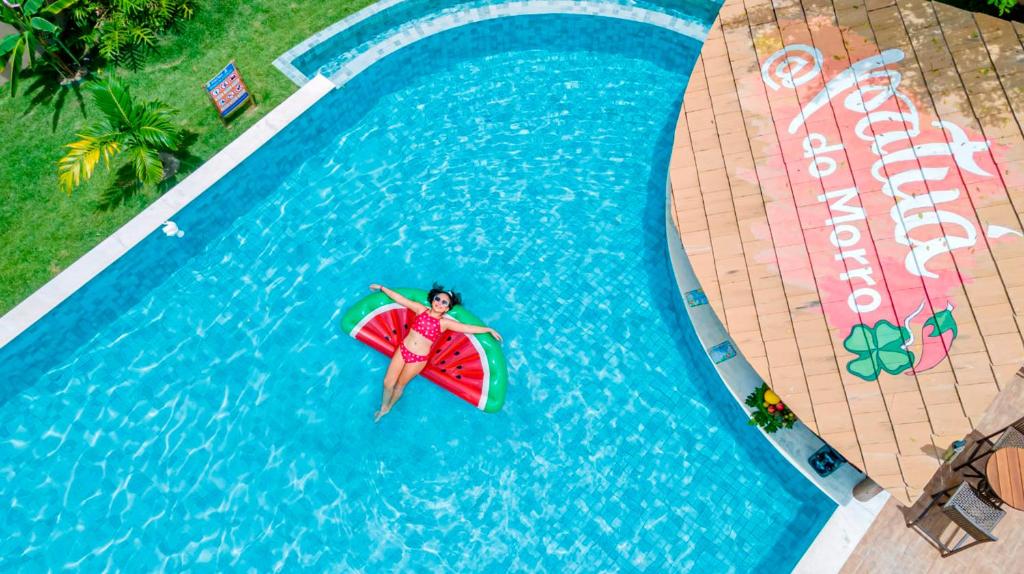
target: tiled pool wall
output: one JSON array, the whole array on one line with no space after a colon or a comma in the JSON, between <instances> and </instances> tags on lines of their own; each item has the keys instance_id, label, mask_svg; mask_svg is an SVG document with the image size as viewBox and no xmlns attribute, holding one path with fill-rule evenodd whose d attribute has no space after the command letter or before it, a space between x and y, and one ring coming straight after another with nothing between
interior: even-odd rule
<instances>
[{"instance_id":1,"label":"tiled pool wall","mask_svg":"<svg viewBox=\"0 0 1024 574\"><path fill-rule=\"evenodd\" d=\"M638 21L666 28L702 42L721 5L718 1L696 0L629 1L625 0L467 0L384 0L368 7L317 33L274 60L277 67L300 86L318 73L329 77L339 86L379 59L419 39L455 27L501 17L543 14L576 14L609 17Z\"/></svg>"}]
</instances>

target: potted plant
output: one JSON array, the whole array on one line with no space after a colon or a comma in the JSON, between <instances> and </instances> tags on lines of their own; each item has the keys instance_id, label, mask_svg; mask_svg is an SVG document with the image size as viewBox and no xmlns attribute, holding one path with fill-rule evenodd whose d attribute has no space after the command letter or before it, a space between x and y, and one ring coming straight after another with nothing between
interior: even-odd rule
<instances>
[{"instance_id":1,"label":"potted plant","mask_svg":"<svg viewBox=\"0 0 1024 574\"><path fill-rule=\"evenodd\" d=\"M772 434L781 428L791 429L797 420L796 415L782 402L780 397L769 388L767 384L762 384L747 397L745 403L753 409L748 424L760 426L766 433Z\"/></svg>"}]
</instances>

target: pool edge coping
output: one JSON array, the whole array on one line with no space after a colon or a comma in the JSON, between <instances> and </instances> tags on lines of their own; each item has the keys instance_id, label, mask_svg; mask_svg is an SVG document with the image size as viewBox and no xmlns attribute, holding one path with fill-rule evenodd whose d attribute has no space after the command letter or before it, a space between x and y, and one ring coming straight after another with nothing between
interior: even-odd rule
<instances>
[{"instance_id":1,"label":"pool edge coping","mask_svg":"<svg viewBox=\"0 0 1024 574\"><path fill-rule=\"evenodd\" d=\"M723 383L747 416L754 411L744 403L746 397L764 381L744 356L710 305L689 306L686 301L685 293L702 288L691 266L678 230L672 218L672 190L670 179L666 185L666 235L672 270L675 277L681 300L704 350ZM770 435L758 427L763 436L802 474L822 492L840 506L848 503L852 498L853 487L867 476L848 463L843 465L825 479L813 472L805 459L827 443L803 423L799 419L792 429L784 429ZM731 342L736 352L735 356L717 363L711 360L710 348L725 342Z\"/></svg>"},{"instance_id":2,"label":"pool edge coping","mask_svg":"<svg viewBox=\"0 0 1024 574\"><path fill-rule=\"evenodd\" d=\"M405 0L378 0L320 30L283 53L273 60L272 65L300 87L311 80L304 73L294 66L293 61L309 50L333 37L344 30Z\"/></svg>"},{"instance_id":3,"label":"pool edge coping","mask_svg":"<svg viewBox=\"0 0 1024 574\"><path fill-rule=\"evenodd\" d=\"M796 574L838 574L890 497L888 493L883 491L864 503L852 497L853 486L868 476L847 463L825 478L817 476L806 461L807 453L815 451L827 443L799 420L794 427L769 434L759 427L759 431L792 466L837 506L804 553L792 572ZM745 396L764 381L743 355L710 305L690 306L686 300L685 292L701 288L700 283L691 266L678 230L672 216L672 187L670 176L666 182L666 237L672 270L680 298L703 349L717 372L723 384L748 416L752 411L744 402ZM736 349L736 356L715 364L710 354L711 347L726 341L731 342ZM826 483L826 478L833 478L832 483Z\"/></svg>"},{"instance_id":4,"label":"pool edge coping","mask_svg":"<svg viewBox=\"0 0 1024 574\"><path fill-rule=\"evenodd\" d=\"M268 141L336 87L329 79L318 75L298 89L172 188L38 289L0 318L0 349L11 342L124 255L259 149Z\"/></svg>"},{"instance_id":5,"label":"pool edge coping","mask_svg":"<svg viewBox=\"0 0 1024 574\"><path fill-rule=\"evenodd\" d=\"M839 574L850 557L892 496L885 490L864 503L855 499L848 504L839 506L831 515L794 568L791 574Z\"/></svg>"}]
</instances>

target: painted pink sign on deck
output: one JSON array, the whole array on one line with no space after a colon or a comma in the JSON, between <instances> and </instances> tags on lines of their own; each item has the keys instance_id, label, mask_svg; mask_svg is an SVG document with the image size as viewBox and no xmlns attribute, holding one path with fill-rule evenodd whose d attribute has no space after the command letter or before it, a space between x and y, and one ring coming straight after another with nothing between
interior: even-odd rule
<instances>
[{"instance_id":1,"label":"painted pink sign on deck","mask_svg":"<svg viewBox=\"0 0 1024 574\"><path fill-rule=\"evenodd\" d=\"M865 380L877 380L882 372L894 374L926 371L941 362L957 339L957 307L963 303L963 284L970 281L975 255L995 241L1021 241L1020 231L979 221L975 209L1005 195L1007 184L996 163L999 151L979 133L972 133L953 122L936 119L903 85L907 54L897 48L879 51L867 42L845 45L838 29L831 28L834 41L788 44L761 60L761 80L767 89L781 153L770 160L779 178L760 178L770 203L766 206L780 272L785 282L816 288L828 323L842 332L848 372Z\"/></svg>"}]
</instances>

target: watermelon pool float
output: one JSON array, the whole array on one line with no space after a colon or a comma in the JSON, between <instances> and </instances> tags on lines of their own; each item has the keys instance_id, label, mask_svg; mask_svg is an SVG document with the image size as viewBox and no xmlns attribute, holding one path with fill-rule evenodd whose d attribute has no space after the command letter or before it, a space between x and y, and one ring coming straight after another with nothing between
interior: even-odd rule
<instances>
[{"instance_id":1,"label":"watermelon pool float","mask_svg":"<svg viewBox=\"0 0 1024 574\"><path fill-rule=\"evenodd\" d=\"M489 334L467 334L444 330L432 348L426 366L420 375L486 412L498 412L504 404L508 376L506 362L498 341ZM343 330L355 338L390 358L405 338L415 318L415 313L392 300L385 294L376 292L357 302L344 315L341 322ZM465 324L484 326L479 319L460 305L446 314L449 318ZM408 298L426 305L428 292L420 289L400 288L395 291Z\"/></svg>"}]
</instances>

